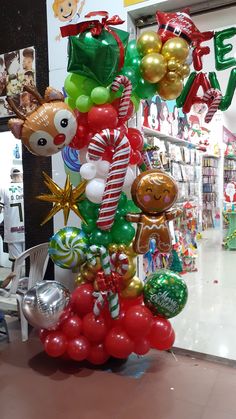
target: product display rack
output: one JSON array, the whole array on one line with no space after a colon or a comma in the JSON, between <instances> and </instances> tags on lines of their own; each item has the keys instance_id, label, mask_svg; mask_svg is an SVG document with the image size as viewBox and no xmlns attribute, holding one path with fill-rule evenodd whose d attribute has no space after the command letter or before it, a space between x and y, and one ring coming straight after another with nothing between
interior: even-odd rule
<instances>
[{"instance_id":1,"label":"product display rack","mask_svg":"<svg viewBox=\"0 0 236 419\"><path fill-rule=\"evenodd\" d=\"M203 230L210 228L216 227L220 217L219 208L219 187L218 183L219 167L219 157L212 155L203 155L202 162L202 190L203 208L202 212L203 222Z\"/></svg>"}]
</instances>

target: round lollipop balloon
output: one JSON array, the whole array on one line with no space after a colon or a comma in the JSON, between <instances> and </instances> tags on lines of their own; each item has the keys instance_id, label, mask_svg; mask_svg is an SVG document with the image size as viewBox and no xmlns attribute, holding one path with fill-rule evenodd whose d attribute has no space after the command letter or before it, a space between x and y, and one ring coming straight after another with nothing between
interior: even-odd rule
<instances>
[{"instance_id":1,"label":"round lollipop balloon","mask_svg":"<svg viewBox=\"0 0 236 419\"><path fill-rule=\"evenodd\" d=\"M178 274L169 270L164 270L164 269L150 275L144 287L144 301L146 306L152 311L154 315L159 315L166 318L170 318L175 316L181 312L185 305L187 301L188 293L186 284Z\"/></svg>"},{"instance_id":2,"label":"round lollipop balloon","mask_svg":"<svg viewBox=\"0 0 236 419\"><path fill-rule=\"evenodd\" d=\"M86 257L86 252L88 244L87 238L84 232L78 228L74 227L64 227L57 232L52 238L49 243L49 254L54 263L58 266L65 269L74 269L81 265L85 261Z\"/></svg>"},{"instance_id":3,"label":"round lollipop balloon","mask_svg":"<svg viewBox=\"0 0 236 419\"><path fill-rule=\"evenodd\" d=\"M56 328L64 311L67 307L70 301L70 293L68 289L58 282L54 281L45 281L35 285L34 287L27 291L23 298L22 305L22 309L25 316L27 320L32 326L49 330Z\"/></svg>"}]
</instances>

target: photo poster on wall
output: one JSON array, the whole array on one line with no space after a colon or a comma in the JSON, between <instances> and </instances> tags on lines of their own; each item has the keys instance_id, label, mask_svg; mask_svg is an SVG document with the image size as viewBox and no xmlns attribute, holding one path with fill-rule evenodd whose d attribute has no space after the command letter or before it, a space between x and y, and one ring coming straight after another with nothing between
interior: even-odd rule
<instances>
[{"instance_id":1,"label":"photo poster on wall","mask_svg":"<svg viewBox=\"0 0 236 419\"><path fill-rule=\"evenodd\" d=\"M223 135L224 151L226 157L229 157L236 158L236 135L234 134L224 126L223 127Z\"/></svg>"},{"instance_id":2,"label":"photo poster on wall","mask_svg":"<svg viewBox=\"0 0 236 419\"><path fill-rule=\"evenodd\" d=\"M35 65L35 48L32 46L18 50L4 53L0 55L0 118L10 117L15 114L10 108L6 100L7 96L10 96L14 101L18 109L23 113L28 113L35 109L36 105L35 100L29 93L23 90L24 85L34 86L36 82Z\"/></svg>"}]
</instances>

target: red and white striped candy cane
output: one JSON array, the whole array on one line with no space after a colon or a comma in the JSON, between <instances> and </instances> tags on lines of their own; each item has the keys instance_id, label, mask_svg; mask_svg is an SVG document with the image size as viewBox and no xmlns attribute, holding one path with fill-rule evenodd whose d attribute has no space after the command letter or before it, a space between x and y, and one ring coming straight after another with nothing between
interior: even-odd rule
<instances>
[{"instance_id":1,"label":"red and white striped candy cane","mask_svg":"<svg viewBox=\"0 0 236 419\"><path fill-rule=\"evenodd\" d=\"M219 107L222 98L222 94L220 90L218 89L211 88L206 91L203 97L203 101L207 104L209 104L207 113L206 113L204 121L207 123L209 123L212 119L214 115L217 111Z\"/></svg>"},{"instance_id":2,"label":"red and white striped candy cane","mask_svg":"<svg viewBox=\"0 0 236 419\"><path fill-rule=\"evenodd\" d=\"M118 110L118 117L120 118L124 118L127 114L130 102L131 95L132 91L132 85L131 81L127 77L123 75L118 75L114 80L111 86L111 90L116 92L117 91L118 91L121 85L124 86L124 90L120 99L119 109Z\"/></svg>"},{"instance_id":3,"label":"red and white striped candy cane","mask_svg":"<svg viewBox=\"0 0 236 419\"><path fill-rule=\"evenodd\" d=\"M92 138L88 148L88 155L91 160L97 160L101 158L107 146L114 146L114 151L113 158L110 167L99 213L99 217L97 221L97 226L102 230L108 230L113 226L115 215L125 178L129 162L130 148L129 142L126 136L116 129L114 130L106 129Z\"/></svg>"},{"instance_id":4,"label":"red and white striped candy cane","mask_svg":"<svg viewBox=\"0 0 236 419\"><path fill-rule=\"evenodd\" d=\"M129 265L129 260L127 254L115 252L111 254L110 259L111 267L112 271L115 271L121 275L126 275L124 274L128 271Z\"/></svg>"}]
</instances>

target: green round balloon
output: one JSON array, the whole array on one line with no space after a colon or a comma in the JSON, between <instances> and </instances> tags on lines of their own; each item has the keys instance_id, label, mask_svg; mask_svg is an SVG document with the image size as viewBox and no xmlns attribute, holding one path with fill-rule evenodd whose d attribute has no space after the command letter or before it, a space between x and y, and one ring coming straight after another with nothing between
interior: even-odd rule
<instances>
[{"instance_id":1,"label":"green round balloon","mask_svg":"<svg viewBox=\"0 0 236 419\"><path fill-rule=\"evenodd\" d=\"M88 223L90 219L95 220L97 220L99 213L99 204L95 204L88 200L89 199L84 199L78 204L78 208L83 216Z\"/></svg>"},{"instance_id":2,"label":"green round balloon","mask_svg":"<svg viewBox=\"0 0 236 419\"><path fill-rule=\"evenodd\" d=\"M139 78L136 73L134 69L131 67L128 66L123 68L121 74L122 74L128 78L131 81L133 90L135 89L138 83Z\"/></svg>"},{"instance_id":3,"label":"green round balloon","mask_svg":"<svg viewBox=\"0 0 236 419\"><path fill-rule=\"evenodd\" d=\"M95 228L96 230L96 220L92 219L86 219L87 223L88 224L86 224L82 222L81 227L84 232L84 233L89 234L91 234L92 233Z\"/></svg>"},{"instance_id":4,"label":"green round balloon","mask_svg":"<svg viewBox=\"0 0 236 419\"><path fill-rule=\"evenodd\" d=\"M112 237L112 243L119 244L123 244L127 245L131 243L135 235L135 230L131 223L127 222L126 222L122 219L118 219L114 224L111 231Z\"/></svg>"},{"instance_id":5,"label":"green round balloon","mask_svg":"<svg viewBox=\"0 0 236 419\"><path fill-rule=\"evenodd\" d=\"M139 51L138 53L137 47L136 40L133 40L128 43L126 51L125 62L130 62L131 59L139 56Z\"/></svg>"},{"instance_id":6,"label":"green round balloon","mask_svg":"<svg viewBox=\"0 0 236 419\"><path fill-rule=\"evenodd\" d=\"M64 87L66 92L69 97L75 100L77 99L77 97L83 94L83 87L84 77L79 75L70 73L66 78L64 83Z\"/></svg>"},{"instance_id":7,"label":"green round balloon","mask_svg":"<svg viewBox=\"0 0 236 419\"><path fill-rule=\"evenodd\" d=\"M94 229L96 230L93 230L89 237L90 244L93 245L93 244L107 246L111 244L112 242L112 237L110 232L103 231L99 229Z\"/></svg>"},{"instance_id":8,"label":"green round balloon","mask_svg":"<svg viewBox=\"0 0 236 419\"><path fill-rule=\"evenodd\" d=\"M68 96L69 97L64 98L66 99L64 100L67 105L73 110L75 109L76 105L76 103L74 99Z\"/></svg>"},{"instance_id":9,"label":"green round balloon","mask_svg":"<svg viewBox=\"0 0 236 419\"><path fill-rule=\"evenodd\" d=\"M140 103L141 99L134 94L135 95L131 95L131 100L135 108L135 112L138 112L140 105Z\"/></svg>"},{"instance_id":10,"label":"green round balloon","mask_svg":"<svg viewBox=\"0 0 236 419\"><path fill-rule=\"evenodd\" d=\"M144 301L146 306L151 310L154 315L159 315L166 318L170 318L174 317L180 313L183 309L187 301L188 293L187 287L185 283L180 276L176 273L169 270L163 270L165 269L157 271L149 276L146 283L144 287Z\"/></svg>"},{"instance_id":11,"label":"green round balloon","mask_svg":"<svg viewBox=\"0 0 236 419\"><path fill-rule=\"evenodd\" d=\"M155 94L157 90L157 86L156 84L152 84L148 82L141 78L140 79L137 86L135 90L135 93L139 98L144 99L152 98Z\"/></svg>"},{"instance_id":12,"label":"green round balloon","mask_svg":"<svg viewBox=\"0 0 236 419\"><path fill-rule=\"evenodd\" d=\"M108 102L109 102L110 98L110 93L108 89L104 87L100 86L94 88L91 93L91 99L94 103L98 105L100 104L104 104Z\"/></svg>"},{"instance_id":13,"label":"green round balloon","mask_svg":"<svg viewBox=\"0 0 236 419\"><path fill-rule=\"evenodd\" d=\"M90 97L85 95L81 95L77 98L76 103L76 108L82 113L86 113L90 110L93 105L93 103Z\"/></svg>"},{"instance_id":14,"label":"green round balloon","mask_svg":"<svg viewBox=\"0 0 236 419\"><path fill-rule=\"evenodd\" d=\"M99 86L98 82L94 80L87 77L84 79L83 86L83 93L86 95L90 96L91 93L93 89L94 89Z\"/></svg>"}]
</instances>

